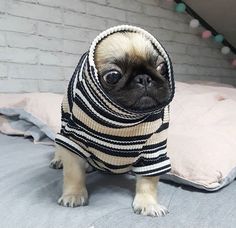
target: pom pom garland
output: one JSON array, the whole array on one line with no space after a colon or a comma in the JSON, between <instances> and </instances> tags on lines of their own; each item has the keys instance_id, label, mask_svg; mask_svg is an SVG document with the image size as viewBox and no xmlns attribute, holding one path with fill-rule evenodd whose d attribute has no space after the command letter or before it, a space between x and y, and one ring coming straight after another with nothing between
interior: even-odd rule
<instances>
[{"instance_id":1,"label":"pom pom garland","mask_svg":"<svg viewBox=\"0 0 236 228\"><path fill-rule=\"evenodd\" d=\"M224 37L222 34L217 33L217 31L213 28L203 19L187 4L184 2L180 0L174 0L176 2L175 12L182 13L186 11L189 15L193 17L190 21L188 25L192 28L198 28L200 24L202 26L207 30L202 31L201 35L202 39L208 39L211 37L215 42L223 45L220 50L223 55L227 55L231 53L231 52L235 54L236 52L236 48L229 43ZM236 67L236 60L234 55L231 65L234 67ZM166 0L167 2L174 1L172 0Z\"/></svg>"}]
</instances>

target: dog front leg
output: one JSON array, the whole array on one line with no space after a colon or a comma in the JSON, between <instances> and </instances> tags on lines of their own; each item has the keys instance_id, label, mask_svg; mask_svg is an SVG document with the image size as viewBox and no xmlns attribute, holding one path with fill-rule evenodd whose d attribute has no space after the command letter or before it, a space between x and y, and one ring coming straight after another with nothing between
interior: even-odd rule
<instances>
[{"instance_id":1,"label":"dog front leg","mask_svg":"<svg viewBox=\"0 0 236 228\"><path fill-rule=\"evenodd\" d=\"M159 180L159 176L149 177L141 176L137 176L136 185L136 190L135 197L133 202L133 206L134 212L139 214L151 216L162 216L168 213L168 210L163 206L157 203L157 185Z\"/></svg>"},{"instance_id":2,"label":"dog front leg","mask_svg":"<svg viewBox=\"0 0 236 228\"><path fill-rule=\"evenodd\" d=\"M57 150L59 150L63 164L63 172L64 178L63 189L63 193L61 197L59 198L58 203L63 206L72 207L82 206L87 204L88 200L88 195L85 183L85 166L86 162L81 158L77 155L74 154L68 150L60 146L57 146Z\"/></svg>"}]
</instances>

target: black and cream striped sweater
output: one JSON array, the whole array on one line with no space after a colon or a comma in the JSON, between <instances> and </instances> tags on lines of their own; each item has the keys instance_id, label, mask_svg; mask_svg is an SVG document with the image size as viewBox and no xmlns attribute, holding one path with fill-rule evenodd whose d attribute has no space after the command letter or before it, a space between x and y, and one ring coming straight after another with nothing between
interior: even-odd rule
<instances>
[{"instance_id":1,"label":"black and cream striped sweater","mask_svg":"<svg viewBox=\"0 0 236 228\"><path fill-rule=\"evenodd\" d=\"M125 25L121 25L109 29L101 33L93 42L89 51L82 56L71 79L65 96L62 105L62 124L60 133L56 137L56 143L66 148L72 152L86 159L90 165L100 170L113 173L120 174L131 171L137 175L150 176L163 174L171 170L170 161L167 155L167 131L169 124L169 104L174 95L174 85L172 65L169 56L159 42L150 34L141 28ZM167 64L169 85L171 90L171 95L166 103L161 106L155 111L143 113L133 112L127 110L114 103L104 92L99 81L96 67L94 61L94 53L96 46L103 38L120 31L138 32L144 34L154 45L165 60Z\"/></svg>"}]
</instances>

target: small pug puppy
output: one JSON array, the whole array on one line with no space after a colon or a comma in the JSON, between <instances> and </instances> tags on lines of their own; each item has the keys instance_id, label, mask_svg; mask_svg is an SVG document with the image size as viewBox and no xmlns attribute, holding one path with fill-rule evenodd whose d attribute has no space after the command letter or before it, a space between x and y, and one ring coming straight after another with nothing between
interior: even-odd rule
<instances>
[{"instance_id":1,"label":"small pug puppy","mask_svg":"<svg viewBox=\"0 0 236 228\"><path fill-rule=\"evenodd\" d=\"M77 68L77 73L72 77L67 94L64 98L62 106L62 125L63 139L60 134L56 140L56 149L55 156L51 163L51 167L60 169L63 165L64 179L63 193L58 201L59 205L70 207L82 206L88 204L88 193L86 187L86 169L91 166L99 170L118 174L132 172L136 175L136 191L133 203L134 213L151 216L163 216L169 211L157 202L157 186L160 175L169 171L170 167L169 159L166 155L166 133L168 126L168 115L166 115L172 92L168 73L168 67L164 58L152 42L142 32L124 29L110 34L101 39L94 47L94 62L97 72L97 78L98 82L94 82L96 77L92 75L93 69L87 72L89 62L88 55L84 56ZM135 145L137 149L128 149ZM81 86L75 81L78 80Z\"/></svg>"}]
</instances>

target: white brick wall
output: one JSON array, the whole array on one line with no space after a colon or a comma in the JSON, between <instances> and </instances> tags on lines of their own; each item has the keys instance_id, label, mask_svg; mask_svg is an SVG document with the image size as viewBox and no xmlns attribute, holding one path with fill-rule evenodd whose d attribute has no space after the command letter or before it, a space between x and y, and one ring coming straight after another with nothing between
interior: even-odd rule
<instances>
[{"instance_id":1,"label":"white brick wall","mask_svg":"<svg viewBox=\"0 0 236 228\"><path fill-rule=\"evenodd\" d=\"M211 80L219 82L224 82L236 85L235 71L230 65L226 57L222 56L219 50L219 46L212 41L202 40L199 36L201 29L197 30L189 28L188 24L190 17L186 14L178 14L173 11L174 5L162 0L42 0L0 0L0 92L23 92L42 91L47 92L64 92L67 83L82 53L88 49L90 43L99 32L111 26L126 23L140 26L147 30L160 39L173 59L176 78L183 81L200 79L201 80Z\"/></svg>"}]
</instances>

